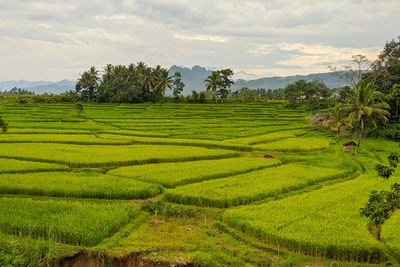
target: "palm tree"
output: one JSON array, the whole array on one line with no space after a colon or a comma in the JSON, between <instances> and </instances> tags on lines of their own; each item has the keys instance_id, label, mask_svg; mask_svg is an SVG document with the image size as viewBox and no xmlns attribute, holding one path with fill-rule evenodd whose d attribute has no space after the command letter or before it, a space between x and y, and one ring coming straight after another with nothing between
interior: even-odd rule
<instances>
[{"instance_id":1,"label":"palm tree","mask_svg":"<svg viewBox=\"0 0 400 267\"><path fill-rule=\"evenodd\" d=\"M359 137L358 146L360 146L361 140L363 137L365 126L370 121L376 128L379 123L386 123L390 114L386 109L390 108L386 102L376 102L374 86L371 82L361 81L351 92L348 96L347 104L343 106L343 111L347 113L349 117L354 123L358 124L359 130Z\"/></svg>"},{"instance_id":2,"label":"palm tree","mask_svg":"<svg viewBox=\"0 0 400 267\"><path fill-rule=\"evenodd\" d=\"M89 70L84 72L81 76L81 77L77 79L76 88L77 91L81 91L81 89L83 93L87 95L88 101L89 102L93 99L97 89L98 85L99 77L98 78L99 72L93 65Z\"/></svg>"},{"instance_id":3,"label":"palm tree","mask_svg":"<svg viewBox=\"0 0 400 267\"><path fill-rule=\"evenodd\" d=\"M142 92L143 92L145 100L148 101L152 99L152 91L154 87L154 74L151 68L145 67L141 70L140 77L140 87ZM139 68L139 64L138 62L138 66Z\"/></svg>"},{"instance_id":4,"label":"palm tree","mask_svg":"<svg viewBox=\"0 0 400 267\"><path fill-rule=\"evenodd\" d=\"M169 72L165 69L161 69L163 70L158 71L157 79L157 83L154 88L155 94L157 95L158 93L162 95L165 91L168 88L172 88L172 77L168 76Z\"/></svg>"},{"instance_id":5,"label":"palm tree","mask_svg":"<svg viewBox=\"0 0 400 267\"><path fill-rule=\"evenodd\" d=\"M336 129L337 135L337 142L341 141L340 140L342 127L346 126L351 127L352 127L351 123L351 119L347 116L345 111L343 109L341 103L338 103L332 112L330 112L330 119L324 122L324 126L325 125L332 129Z\"/></svg>"},{"instance_id":6,"label":"palm tree","mask_svg":"<svg viewBox=\"0 0 400 267\"><path fill-rule=\"evenodd\" d=\"M206 85L206 92L210 92L211 91L215 98L215 99L217 103L217 89L219 88L222 81L220 76L215 70L210 76L209 75L205 81Z\"/></svg>"}]
</instances>

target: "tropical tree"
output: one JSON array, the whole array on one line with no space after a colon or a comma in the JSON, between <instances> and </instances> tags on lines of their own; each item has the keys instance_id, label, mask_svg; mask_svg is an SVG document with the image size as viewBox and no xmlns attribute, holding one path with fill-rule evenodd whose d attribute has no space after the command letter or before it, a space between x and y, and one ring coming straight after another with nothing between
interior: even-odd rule
<instances>
[{"instance_id":1,"label":"tropical tree","mask_svg":"<svg viewBox=\"0 0 400 267\"><path fill-rule=\"evenodd\" d=\"M390 92L390 96L391 98L395 103L395 115L398 116L399 114L400 95L400 84L395 84Z\"/></svg>"},{"instance_id":2,"label":"tropical tree","mask_svg":"<svg viewBox=\"0 0 400 267\"><path fill-rule=\"evenodd\" d=\"M207 77L207 79L205 79L206 87L206 92L211 92L215 99L215 100L217 104L217 95L218 97L217 91L222 81L221 77L217 71L213 71L212 74Z\"/></svg>"},{"instance_id":3,"label":"tropical tree","mask_svg":"<svg viewBox=\"0 0 400 267\"><path fill-rule=\"evenodd\" d=\"M155 96L162 96L165 92L167 88L170 89L173 87L173 81L171 76L169 76L168 70L164 69L156 69L156 78L157 82L155 86L154 87L154 92Z\"/></svg>"},{"instance_id":4,"label":"tropical tree","mask_svg":"<svg viewBox=\"0 0 400 267\"><path fill-rule=\"evenodd\" d=\"M360 146L364 133L366 124L371 122L376 128L379 123L386 123L390 114L386 109L389 109L389 105L385 102L376 102L375 91L373 84L370 82L365 81L361 81L352 91L348 96L348 101L343 107L343 111L347 113L350 119L358 126L359 134L358 146Z\"/></svg>"},{"instance_id":5,"label":"tropical tree","mask_svg":"<svg viewBox=\"0 0 400 267\"><path fill-rule=\"evenodd\" d=\"M230 69L222 69L224 70L213 71L211 75L207 77L205 81L206 85L206 92L211 92L217 103L217 97L221 98L221 103L227 97L230 91L229 89L232 84L234 83L232 80L233 71Z\"/></svg>"},{"instance_id":6,"label":"tropical tree","mask_svg":"<svg viewBox=\"0 0 400 267\"><path fill-rule=\"evenodd\" d=\"M347 115L345 111L344 111L341 103L337 103L339 104L336 104L332 112L329 113L329 120L325 121L324 124L325 125L332 129L335 129L337 133L337 142L341 141L340 140L342 130L344 126L352 127L350 118Z\"/></svg>"},{"instance_id":7,"label":"tropical tree","mask_svg":"<svg viewBox=\"0 0 400 267\"><path fill-rule=\"evenodd\" d=\"M93 65L89 70L84 72L81 76L81 77L77 79L76 87L76 91L81 92L85 98L86 96L88 102L93 101L97 93L98 87L98 83L100 79L98 75L99 75L99 72Z\"/></svg>"},{"instance_id":8,"label":"tropical tree","mask_svg":"<svg viewBox=\"0 0 400 267\"><path fill-rule=\"evenodd\" d=\"M318 109L322 107L328 107L332 96L332 91L322 82L318 80L309 81L303 80L299 80L288 85L282 90L284 91L285 99L289 101L290 106L296 107L305 104L308 109Z\"/></svg>"},{"instance_id":9,"label":"tropical tree","mask_svg":"<svg viewBox=\"0 0 400 267\"><path fill-rule=\"evenodd\" d=\"M229 89L234 83L232 79L233 73L234 72L230 69L225 69L217 71L221 78L221 81L219 87L218 94L221 99L222 103L226 97L227 98L230 91Z\"/></svg>"},{"instance_id":10,"label":"tropical tree","mask_svg":"<svg viewBox=\"0 0 400 267\"><path fill-rule=\"evenodd\" d=\"M146 67L142 70L141 71L139 76L140 86L141 90L144 96L144 100L147 101L151 100L153 97L153 96L152 92L155 85L154 72L151 68Z\"/></svg>"},{"instance_id":11,"label":"tropical tree","mask_svg":"<svg viewBox=\"0 0 400 267\"><path fill-rule=\"evenodd\" d=\"M179 94L180 96L182 92L185 86L185 85L182 81L181 73L179 72L175 72L174 76L171 78L173 78L172 82L173 86L173 94L175 98L178 98Z\"/></svg>"}]
</instances>

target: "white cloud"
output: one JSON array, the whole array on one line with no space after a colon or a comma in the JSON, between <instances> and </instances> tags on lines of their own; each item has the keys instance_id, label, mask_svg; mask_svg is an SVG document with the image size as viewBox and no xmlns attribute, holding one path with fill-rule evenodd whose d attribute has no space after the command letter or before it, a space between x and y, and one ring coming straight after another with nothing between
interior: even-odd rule
<instances>
[{"instance_id":1,"label":"white cloud","mask_svg":"<svg viewBox=\"0 0 400 267\"><path fill-rule=\"evenodd\" d=\"M190 35L174 34L174 37L181 40L190 41L207 41L223 43L227 42L228 38L219 36L203 35Z\"/></svg>"},{"instance_id":2,"label":"white cloud","mask_svg":"<svg viewBox=\"0 0 400 267\"><path fill-rule=\"evenodd\" d=\"M248 52L246 53L257 55L266 55L271 54L274 48L274 46L270 44L263 44L265 45L261 45L254 49L246 51Z\"/></svg>"},{"instance_id":3,"label":"white cloud","mask_svg":"<svg viewBox=\"0 0 400 267\"><path fill-rule=\"evenodd\" d=\"M348 61L355 55L362 55L366 56L370 61L375 60L381 48L377 47L359 48L339 47L335 47L321 44L317 44L311 45L299 43L281 43L276 46L282 51L298 52L302 54L291 55L289 59L279 61L278 64L281 65L309 67L320 64L333 64L344 61Z\"/></svg>"}]
</instances>

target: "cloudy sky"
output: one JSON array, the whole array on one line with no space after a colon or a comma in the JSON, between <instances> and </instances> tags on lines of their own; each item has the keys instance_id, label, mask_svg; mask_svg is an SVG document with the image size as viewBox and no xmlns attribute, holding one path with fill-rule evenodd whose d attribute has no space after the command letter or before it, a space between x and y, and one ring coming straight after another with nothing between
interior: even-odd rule
<instances>
[{"instance_id":1,"label":"cloudy sky","mask_svg":"<svg viewBox=\"0 0 400 267\"><path fill-rule=\"evenodd\" d=\"M100 67L108 63L119 64L142 61L152 65L170 66L174 64L184 66L230 67L236 71L244 71L262 76L305 74L319 72L327 72L330 65L340 66L348 61L352 55L361 54L374 58L387 41L400 35L400 0L394 0L243 0L40 0L0 0L0 80L45 80L76 79L79 73L93 65Z\"/></svg>"}]
</instances>

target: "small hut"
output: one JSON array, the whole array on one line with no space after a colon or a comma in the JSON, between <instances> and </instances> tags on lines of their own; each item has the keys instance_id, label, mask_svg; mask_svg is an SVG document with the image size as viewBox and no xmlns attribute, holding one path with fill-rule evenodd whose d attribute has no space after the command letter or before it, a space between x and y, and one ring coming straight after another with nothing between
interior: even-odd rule
<instances>
[{"instance_id":1,"label":"small hut","mask_svg":"<svg viewBox=\"0 0 400 267\"><path fill-rule=\"evenodd\" d=\"M342 145L343 149L343 153L344 152L352 153L353 152L353 148L358 145L353 141L348 141L350 142L347 142Z\"/></svg>"}]
</instances>

